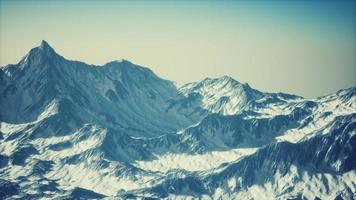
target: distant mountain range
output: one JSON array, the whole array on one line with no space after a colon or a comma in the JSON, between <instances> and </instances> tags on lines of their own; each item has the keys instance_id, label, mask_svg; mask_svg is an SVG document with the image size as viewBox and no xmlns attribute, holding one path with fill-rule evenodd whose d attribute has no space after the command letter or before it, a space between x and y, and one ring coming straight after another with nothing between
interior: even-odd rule
<instances>
[{"instance_id":1,"label":"distant mountain range","mask_svg":"<svg viewBox=\"0 0 356 200\"><path fill-rule=\"evenodd\" d=\"M102 66L90 65L82 62L68 60L59 55L43 40L41 45L32 49L18 64L11 64L0 68L0 199L134 199L141 198L164 199L345 199L356 199L356 87L341 90L335 93L314 99L307 99L292 94L260 92L227 76L217 78L207 78L199 82L190 83L178 88L170 81L162 79L149 69L124 60L110 62Z\"/></svg>"}]
</instances>

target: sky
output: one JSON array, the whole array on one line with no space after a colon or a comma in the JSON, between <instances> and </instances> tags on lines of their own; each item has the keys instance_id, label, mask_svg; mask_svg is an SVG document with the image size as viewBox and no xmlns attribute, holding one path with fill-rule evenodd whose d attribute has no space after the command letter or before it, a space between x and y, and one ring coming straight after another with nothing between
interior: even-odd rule
<instances>
[{"instance_id":1,"label":"sky","mask_svg":"<svg viewBox=\"0 0 356 200\"><path fill-rule=\"evenodd\" d=\"M248 83L252 87L262 91L291 93L311 98L332 93L340 89L356 86L356 2L351 0L341 1L304 1L300 0L278 1L151 1L82 1L78 0L58 1L8 1L0 0L0 66L16 63L33 47L39 46L41 40L45 40L61 55L68 59L83 61L90 64L102 65L110 61L125 59L137 64L151 68L160 77L174 81L180 86L185 83L202 80L206 77L217 77L228 75L243 83Z\"/></svg>"}]
</instances>

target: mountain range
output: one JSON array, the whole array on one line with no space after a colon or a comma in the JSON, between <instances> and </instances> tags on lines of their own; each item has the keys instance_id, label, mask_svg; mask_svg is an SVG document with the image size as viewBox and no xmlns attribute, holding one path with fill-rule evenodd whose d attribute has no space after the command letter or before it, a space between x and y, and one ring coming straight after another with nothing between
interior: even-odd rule
<instances>
[{"instance_id":1,"label":"mountain range","mask_svg":"<svg viewBox=\"0 0 356 200\"><path fill-rule=\"evenodd\" d=\"M69 60L58 54L45 40L39 46L34 48L16 64L10 64L0 68L0 199L194 199L356 199L356 87L340 90L335 93L313 99L308 99L293 94L261 92L228 76L209 78L178 87L172 82L161 78L148 68L134 64L127 60L113 61L101 66L87 64L83 62Z\"/></svg>"}]
</instances>

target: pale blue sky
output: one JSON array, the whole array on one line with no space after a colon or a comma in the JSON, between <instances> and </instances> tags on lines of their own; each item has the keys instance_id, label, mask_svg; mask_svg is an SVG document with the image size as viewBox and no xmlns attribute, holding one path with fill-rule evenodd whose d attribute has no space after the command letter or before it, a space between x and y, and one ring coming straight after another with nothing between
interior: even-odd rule
<instances>
[{"instance_id":1,"label":"pale blue sky","mask_svg":"<svg viewBox=\"0 0 356 200\"><path fill-rule=\"evenodd\" d=\"M45 40L60 54L69 59L79 60L92 64L103 64L109 61L123 58L138 64L149 67L161 77L175 81L180 85L192 81L197 81L206 77L231 76L241 82L247 82L254 88L269 92L283 91L309 97L314 97L330 93L340 89L356 85L356 3L350 1L195 1L78 1L0 1L0 65L16 63L33 47L39 45L41 40Z\"/></svg>"}]
</instances>

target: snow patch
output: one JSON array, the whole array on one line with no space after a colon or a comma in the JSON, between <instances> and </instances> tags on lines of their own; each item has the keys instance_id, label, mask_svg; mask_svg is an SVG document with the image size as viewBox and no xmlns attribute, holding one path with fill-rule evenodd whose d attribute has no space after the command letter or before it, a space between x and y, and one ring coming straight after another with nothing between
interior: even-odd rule
<instances>
[{"instance_id":1,"label":"snow patch","mask_svg":"<svg viewBox=\"0 0 356 200\"><path fill-rule=\"evenodd\" d=\"M234 161L244 156L252 154L256 151L256 148L242 148L238 149L234 149L227 151L214 151L203 154L189 155L191 154L171 154L157 155L157 160L145 161L136 161L135 165L140 168L146 170L153 171L166 172L170 170L177 169L184 169L188 171L196 171L209 170L217 167L224 163Z\"/></svg>"}]
</instances>

